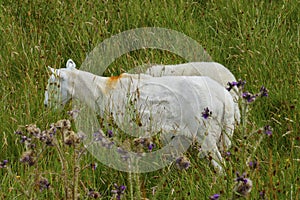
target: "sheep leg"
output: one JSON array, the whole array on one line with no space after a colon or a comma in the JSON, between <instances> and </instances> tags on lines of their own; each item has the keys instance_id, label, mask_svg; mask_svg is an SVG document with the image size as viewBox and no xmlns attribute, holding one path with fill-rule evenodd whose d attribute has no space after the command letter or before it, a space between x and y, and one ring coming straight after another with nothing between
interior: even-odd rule
<instances>
[{"instance_id":1,"label":"sheep leg","mask_svg":"<svg viewBox=\"0 0 300 200\"><path fill-rule=\"evenodd\" d=\"M219 151L217 147L213 149L211 153L211 162L213 166L217 172L221 173L223 172L223 168L222 165L224 165L224 161L222 157L220 152Z\"/></svg>"}]
</instances>

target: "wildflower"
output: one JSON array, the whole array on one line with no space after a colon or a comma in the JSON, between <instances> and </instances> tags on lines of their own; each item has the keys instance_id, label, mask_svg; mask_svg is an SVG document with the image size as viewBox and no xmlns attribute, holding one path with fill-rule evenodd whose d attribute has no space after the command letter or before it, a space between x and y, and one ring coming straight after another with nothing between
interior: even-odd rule
<instances>
[{"instance_id":1,"label":"wildflower","mask_svg":"<svg viewBox=\"0 0 300 200\"><path fill-rule=\"evenodd\" d=\"M236 180L238 182L244 182L247 180L245 178L246 174L244 173L240 176L239 172L236 172L237 177Z\"/></svg>"},{"instance_id":2,"label":"wildflower","mask_svg":"<svg viewBox=\"0 0 300 200\"><path fill-rule=\"evenodd\" d=\"M265 190L262 191L258 194L260 195L260 199L265 200L267 199L266 195Z\"/></svg>"},{"instance_id":3,"label":"wildflower","mask_svg":"<svg viewBox=\"0 0 300 200\"><path fill-rule=\"evenodd\" d=\"M92 189L90 189L88 193L88 197L96 199L101 197L100 193Z\"/></svg>"},{"instance_id":4,"label":"wildflower","mask_svg":"<svg viewBox=\"0 0 300 200\"><path fill-rule=\"evenodd\" d=\"M234 189L235 197L239 198L240 197L245 197L250 193L252 189L252 185L253 185L251 180L249 178L245 178L245 173L241 176L240 177L238 172L237 175L236 181L238 183L236 184Z\"/></svg>"},{"instance_id":5,"label":"wildflower","mask_svg":"<svg viewBox=\"0 0 300 200\"><path fill-rule=\"evenodd\" d=\"M176 162L176 167L177 165L178 169L183 170L187 170L190 166L190 162L186 157L182 156L178 158L177 158L175 162Z\"/></svg>"},{"instance_id":6,"label":"wildflower","mask_svg":"<svg viewBox=\"0 0 300 200\"><path fill-rule=\"evenodd\" d=\"M238 82L234 81L233 82L229 82L226 84L230 87L226 88L229 92L233 87L237 86L236 87L239 89L243 89L246 82L247 81L242 81L240 78Z\"/></svg>"},{"instance_id":7,"label":"wildflower","mask_svg":"<svg viewBox=\"0 0 300 200\"><path fill-rule=\"evenodd\" d=\"M93 171L95 171L97 167L97 163L91 163L90 165Z\"/></svg>"},{"instance_id":8,"label":"wildflower","mask_svg":"<svg viewBox=\"0 0 300 200\"><path fill-rule=\"evenodd\" d=\"M204 119L208 119L208 117L212 115L212 113L208 108L207 106L206 109L205 107L203 113L202 111L202 116Z\"/></svg>"},{"instance_id":9,"label":"wildflower","mask_svg":"<svg viewBox=\"0 0 300 200\"><path fill-rule=\"evenodd\" d=\"M246 84L246 81L244 81L240 79L239 80L237 83L238 90L239 89L243 89L245 84Z\"/></svg>"},{"instance_id":10,"label":"wildflower","mask_svg":"<svg viewBox=\"0 0 300 200\"><path fill-rule=\"evenodd\" d=\"M259 93L261 97L268 97L268 91L263 85L260 90L260 93Z\"/></svg>"},{"instance_id":11,"label":"wildflower","mask_svg":"<svg viewBox=\"0 0 300 200\"><path fill-rule=\"evenodd\" d=\"M64 143L69 146L79 144L80 142L80 140L78 136L72 131L67 131L65 134Z\"/></svg>"},{"instance_id":12,"label":"wildflower","mask_svg":"<svg viewBox=\"0 0 300 200\"><path fill-rule=\"evenodd\" d=\"M47 133L48 135L47 131L43 131L37 138L41 139L40 140L40 141L45 142L47 139Z\"/></svg>"},{"instance_id":13,"label":"wildflower","mask_svg":"<svg viewBox=\"0 0 300 200\"><path fill-rule=\"evenodd\" d=\"M46 178L41 178L39 181L39 187L40 191L43 191L45 189L49 189L50 185L50 184Z\"/></svg>"},{"instance_id":14,"label":"wildflower","mask_svg":"<svg viewBox=\"0 0 300 200\"><path fill-rule=\"evenodd\" d=\"M0 164L0 168L6 168L6 164L8 163L8 160L3 160Z\"/></svg>"},{"instance_id":15,"label":"wildflower","mask_svg":"<svg viewBox=\"0 0 300 200\"><path fill-rule=\"evenodd\" d=\"M23 135L23 132L19 130L14 132L16 133L14 134L19 135Z\"/></svg>"},{"instance_id":16,"label":"wildflower","mask_svg":"<svg viewBox=\"0 0 300 200\"><path fill-rule=\"evenodd\" d=\"M267 135L272 135L272 127L270 125L266 125L264 128L264 133Z\"/></svg>"},{"instance_id":17,"label":"wildflower","mask_svg":"<svg viewBox=\"0 0 300 200\"><path fill-rule=\"evenodd\" d=\"M113 131L112 130L108 130L107 133L109 138L112 138L113 136Z\"/></svg>"},{"instance_id":18,"label":"wildflower","mask_svg":"<svg viewBox=\"0 0 300 200\"><path fill-rule=\"evenodd\" d=\"M236 87L237 83L237 82L233 81L234 82L229 82L226 84L230 87L226 88L229 92L235 85Z\"/></svg>"},{"instance_id":19,"label":"wildflower","mask_svg":"<svg viewBox=\"0 0 300 200\"><path fill-rule=\"evenodd\" d=\"M253 103L251 102L255 101L256 97L256 95L252 95L252 94L248 92L244 92L242 95L242 98L246 100L248 103Z\"/></svg>"},{"instance_id":20,"label":"wildflower","mask_svg":"<svg viewBox=\"0 0 300 200\"><path fill-rule=\"evenodd\" d=\"M41 140L40 141L44 142L47 146L54 146L53 141L53 132L49 132L49 130L45 130L37 137Z\"/></svg>"},{"instance_id":21,"label":"wildflower","mask_svg":"<svg viewBox=\"0 0 300 200\"><path fill-rule=\"evenodd\" d=\"M225 158L228 162L229 161L231 156L231 152L230 151L226 151L228 152L225 152Z\"/></svg>"},{"instance_id":22,"label":"wildflower","mask_svg":"<svg viewBox=\"0 0 300 200\"><path fill-rule=\"evenodd\" d=\"M153 143L149 144L148 149L148 151L152 152L150 151L154 150L152 149L155 148L155 145L156 144Z\"/></svg>"},{"instance_id":23,"label":"wildflower","mask_svg":"<svg viewBox=\"0 0 300 200\"><path fill-rule=\"evenodd\" d=\"M64 120L60 120L56 122L54 126L59 129L66 130L70 130L71 126L71 122L69 120L63 119Z\"/></svg>"},{"instance_id":24,"label":"wildflower","mask_svg":"<svg viewBox=\"0 0 300 200\"><path fill-rule=\"evenodd\" d=\"M219 199L220 195L219 194L215 194L209 197L210 200L215 200Z\"/></svg>"},{"instance_id":25,"label":"wildflower","mask_svg":"<svg viewBox=\"0 0 300 200\"><path fill-rule=\"evenodd\" d=\"M251 167L252 168L254 164L253 160L252 162L251 160L248 164L250 168Z\"/></svg>"},{"instance_id":26,"label":"wildflower","mask_svg":"<svg viewBox=\"0 0 300 200\"><path fill-rule=\"evenodd\" d=\"M119 200L121 199L121 195L124 194L126 188L127 187L123 185L119 186L115 183L114 185L115 189L115 190L110 191L114 194L116 194L116 199Z\"/></svg>"},{"instance_id":27,"label":"wildflower","mask_svg":"<svg viewBox=\"0 0 300 200\"><path fill-rule=\"evenodd\" d=\"M28 143L27 146L28 149L35 149L36 148L36 144L32 143Z\"/></svg>"},{"instance_id":28,"label":"wildflower","mask_svg":"<svg viewBox=\"0 0 300 200\"><path fill-rule=\"evenodd\" d=\"M146 145L150 144L151 141L150 138L137 138L133 140L135 141L134 142L135 146L141 145L145 145L146 143Z\"/></svg>"},{"instance_id":29,"label":"wildflower","mask_svg":"<svg viewBox=\"0 0 300 200\"><path fill-rule=\"evenodd\" d=\"M55 135L57 131L57 127L53 124L51 124L50 127L49 131L48 129L48 134L51 136Z\"/></svg>"},{"instance_id":30,"label":"wildflower","mask_svg":"<svg viewBox=\"0 0 300 200\"><path fill-rule=\"evenodd\" d=\"M259 163L256 161L250 161L248 164L251 169L255 169L259 167Z\"/></svg>"},{"instance_id":31,"label":"wildflower","mask_svg":"<svg viewBox=\"0 0 300 200\"><path fill-rule=\"evenodd\" d=\"M28 142L32 141L30 140L32 139L24 135L21 135L20 143L21 141L21 143L25 143L27 141Z\"/></svg>"},{"instance_id":32,"label":"wildflower","mask_svg":"<svg viewBox=\"0 0 300 200\"><path fill-rule=\"evenodd\" d=\"M27 150L29 151L24 152L21 157L20 162L24 163L28 163L30 167L31 166L35 164L34 156L34 152L31 150Z\"/></svg>"},{"instance_id":33,"label":"wildflower","mask_svg":"<svg viewBox=\"0 0 300 200\"><path fill-rule=\"evenodd\" d=\"M30 134L34 136L36 136L40 134L41 132L41 131L38 127L37 128L35 124L29 124L31 125L26 125L26 131Z\"/></svg>"},{"instance_id":34,"label":"wildflower","mask_svg":"<svg viewBox=\"0 0 300 200\"><path fill-rule=\"evenodd\" d=\"M134 140L135 147L136 146L138 147L139 146L143 148L147 148L149 150L147 151L152 151L153 149L154 147L155 149L155 145L151 140L151 138L138 138Z\"/></svg>"}]
</instances>

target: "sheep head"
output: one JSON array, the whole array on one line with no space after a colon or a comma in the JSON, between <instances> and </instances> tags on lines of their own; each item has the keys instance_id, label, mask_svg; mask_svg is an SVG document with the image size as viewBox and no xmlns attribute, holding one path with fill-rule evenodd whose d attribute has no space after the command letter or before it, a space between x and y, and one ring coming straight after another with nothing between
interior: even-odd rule
<instances>
[{"instance_id":1,"label":"sheep head","mask_svg":"<svg viewBox=\"0 0 300 200\"><path fill-rule=\"evenodd\" d=\"M51 75L50 76L45 92L44 105L47 107L61 108L71 99L72 89L72 80L71 79L68 75L68 71L76 69L76 65L74 61L70 59L69 59L66 64L66 68L59 69L55 69L48 66L48 69Z\"/></svg>"}]
</instances>

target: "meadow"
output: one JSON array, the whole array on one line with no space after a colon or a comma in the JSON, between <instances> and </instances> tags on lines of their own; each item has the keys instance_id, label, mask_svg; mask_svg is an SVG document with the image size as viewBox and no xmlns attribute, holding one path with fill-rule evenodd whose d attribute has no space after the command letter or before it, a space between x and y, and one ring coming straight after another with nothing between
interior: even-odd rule
<instances>
[{"instance_id":1,"label":"meadow","mask_svg":"<svg viewBox=\"0 0 300 200\"><path fill-rule=\"evenodd\" d=\"M1 149L0 160L0 199L87 199L91 198L112 199L120 197L124 199L210 199L215 194L220 195L219 199L237 199L234 189L237 183L237 172L252 180L252 191L244 199L300 199L300 128L298 122L299 118L300 54L300 2L295 0L261 1L234 0L230 1L165 1L132 1L97 1L93 2L69 1L15 1L10 0L1 2L0 13L0 142ZM238 78L246 81L245 90L254 93L258 92L262 85L268 89L268 98L259 98L248 106L249 110L241 125L236 127L231 147L226 155L226 164L224 175L219 175L214 172L207 159L198 157L198 149L191 147L185 155L190 162L190 167L185 170L178 169L175 163L170 166L154 172L139 174L120 172L102 164L86 151L78 160L78 154L82 151L82 145L64 145L61 137L57 137L56 145L48 146L38 141L35 148L39 149L39 154L35 156L35 162L20 162L27 150L19 135L14 132L21 130L25 133L26 125L35 124L42 130L49 129L50 125L62 119L70 119L67 113L72 106L67 106L61 111L44 108L44 93L49 75L46 67L63 68L68 59L72 58L79 68L88 54L102 41L124 31L141 27L160 27L178 31L192 38L204 47L213 60L226 66ZM143 49L120 56L103 74L107 76L117 75L143 63L155 63L170 64L186 62L183 58L166 51L151 49ZM272 126L272 134L264 134L263 127Z\"/></svg>"}]
</instances>

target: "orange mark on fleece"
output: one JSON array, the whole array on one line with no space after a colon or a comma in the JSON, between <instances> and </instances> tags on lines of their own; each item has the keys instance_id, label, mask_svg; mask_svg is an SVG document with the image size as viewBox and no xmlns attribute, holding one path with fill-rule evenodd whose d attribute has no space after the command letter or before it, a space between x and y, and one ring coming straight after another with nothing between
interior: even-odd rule
<instances>
[{"instance_id":1,"label":"orange mark on fleece","mask_svg":"<svg viewBox=\"0 0 300 200\"><path fill-rule=\"evenodd\" d=\"M106 88L107 90L112 89L116 88L115 87L115 86L119 80L120 78L124 77L124 74L120 74L122 75L109 77L106 83Z\"/></svg>"}]
</instances>

